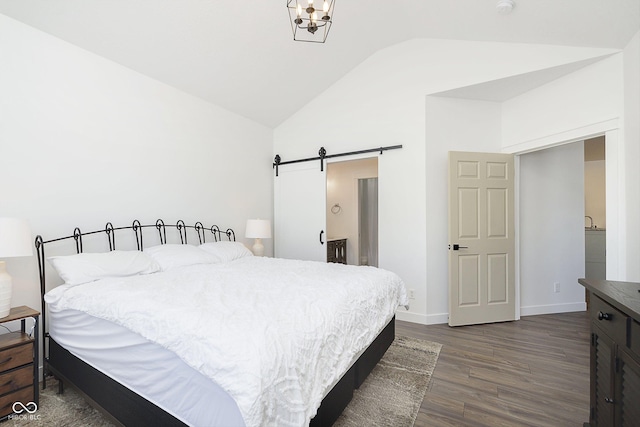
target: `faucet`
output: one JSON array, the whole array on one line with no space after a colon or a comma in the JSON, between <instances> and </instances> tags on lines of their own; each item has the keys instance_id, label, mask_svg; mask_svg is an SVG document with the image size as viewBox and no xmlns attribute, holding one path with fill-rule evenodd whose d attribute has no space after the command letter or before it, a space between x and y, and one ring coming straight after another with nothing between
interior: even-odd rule
<instances>
[{"instance_id":1,"label":"faucet","mask_svg":"<svg viewBox=\"0 0 640 427\"><path fill-rule=\"evenodd\" d=\"M587 217L590 221L590 225L589 227L590 229L593 228L593 220L591 216L585 216L586 219Z\"/></svg>"}]
</instances>

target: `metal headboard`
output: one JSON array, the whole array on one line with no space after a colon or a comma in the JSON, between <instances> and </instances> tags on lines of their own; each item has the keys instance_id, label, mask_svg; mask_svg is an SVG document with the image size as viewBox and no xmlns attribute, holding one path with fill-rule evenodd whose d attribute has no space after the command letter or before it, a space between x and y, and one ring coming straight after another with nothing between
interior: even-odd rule
<instances>
[{"instance_id":1,"label":"metal headboard","mask_svg":"<svg viewBox=\"0 0 640 427\"><path fill-rule=\"evenodd\" d=\"M46 310L44 296L46 292L45 251L45 245L50 243L73 239L75 243L76 253L83 253L83 236L105 233L110 251L116 250L116 243L115 232L121 230L130 230L134 231L137 248L140 252L144 250L143 237L143 228L156 228L160 239L160 244L167 244L166 227L174 228L178 231L181 244L187 244L187 232L190 228L195 231L200 245L206 243L207 232L211 233L215 242L223 240L224 235L228 241L236 241L235 232L229 228L223 232L216 224L206 229L201 222L196 222L193 226L187 225L180 219L175 225L166 225L162 219L158 219L154 224L142 225L139 220L134 220L131 226L115 227L108 221L104 229L87 232L82 232L77 226L71 235L44 241L41 235L35 237L35 246L37 254L41 294L41 329L43 333L43 356L46 362L48 355L45 339L50 337L46 329ZM43 388L46 388L46 374L43 378Z\"/></svg>"}]
</instances>

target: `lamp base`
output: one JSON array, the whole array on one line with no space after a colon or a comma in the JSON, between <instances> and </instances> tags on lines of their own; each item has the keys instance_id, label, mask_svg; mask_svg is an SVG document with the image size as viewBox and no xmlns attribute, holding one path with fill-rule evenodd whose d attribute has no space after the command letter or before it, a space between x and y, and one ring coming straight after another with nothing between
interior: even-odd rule
<instances>
[{"instance_id":1,"label":"lamp base","mask_svg":"<svg viewBox=\"0 0 640 427\"><path fill-rule=\"evenodd\" d=\"M12 285L12 281L11 276L7 273L6 269L6 265L4 261L0 261L0 318L8 316L10 312L11 308Z\"/></svg>"},{"instance_id":2,"label":"lamp base","mask_svg":"<svg viewBox=\"0 0 640 427\"><path fill-rule=\"evenodd\" d=\"M252 246L252 251L255 256L264 256L264 246L262 243L261 238L256 238L253 247Z\"/></svg>"}]
</instances>

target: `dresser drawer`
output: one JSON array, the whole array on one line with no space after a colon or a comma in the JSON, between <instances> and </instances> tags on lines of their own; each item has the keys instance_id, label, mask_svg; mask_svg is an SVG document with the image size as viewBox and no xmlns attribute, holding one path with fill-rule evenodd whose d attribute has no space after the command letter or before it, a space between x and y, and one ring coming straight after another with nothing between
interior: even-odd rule
<instances>
[{"instance_id":1,"label":"dresser drawer","mask_svg":"<svg viewBox=\"0 0 640 427\"><path fill-rule=\"evenodd\" d=\"M28 343L26 344L13 347L0 351L0 372L4 371L33 362L33 343Z\"/></svg>"},{"instance_id":2,"label":"dresser drawer","mask_svg":"<svg viewBox=\"0 0 640 427\"><path fill-rule=\"evenodd\" d=\"M24 405L27 406L28 403L33 402L34 398L34 394L33 383L31 386L3 396L0 396L0 418L10 414L14 413L13 408L13 404L16 402L20 402ZM31 404L28 409L33 409ZM27 416L28 414L26 411L25 413Z\"/></svg>"},{"instance_id":3,"label":"dresser drawer","mask_svg":"<svg viewBox=\"0 0 640 427\"><path fill-rule=\"evenodd\" d=\"M0 375L0 395L1 395L32 385L34 380L34 375L33 364L30 364L18 369L7 372Z\"/></svg>"},{"instance_id":4,"label":"dresser drawer","mask_svg":"<svg viewBox=\"0 0 640 427\"><path fill-rule=\"evenodd\" d=\"M590 313L591 321L595 324L615 341L619 343L626 343L627 331L627 317L626 315L598 297L592 295Z\"/></svg>"}]
</instances>

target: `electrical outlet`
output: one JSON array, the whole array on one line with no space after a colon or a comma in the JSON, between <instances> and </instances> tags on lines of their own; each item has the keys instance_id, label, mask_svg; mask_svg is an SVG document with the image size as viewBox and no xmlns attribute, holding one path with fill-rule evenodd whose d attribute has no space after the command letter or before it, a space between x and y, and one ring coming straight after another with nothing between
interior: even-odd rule
<instances>
[{"instance_id":1,"label":"electrical outlet","mask_svg":"<svg viewBox=\"0 0 640 427\"><path fill-rule=\"evenodd\" d=\"M554 289L554 293L559 293L560 291L560 284L559 282L555 282L553 286L554 286L553 289Z\"/></svg>"},{"instance_id":2,"label":"electrical outlet","mask_svg":"<svg viewBox=\"0 0 640 427\"><path fill-rule=\"evenodd\" d=\"M410 289L409 292L409 299L415 299L415 293L414 289Z\"/></svg>"}]
</instances>

